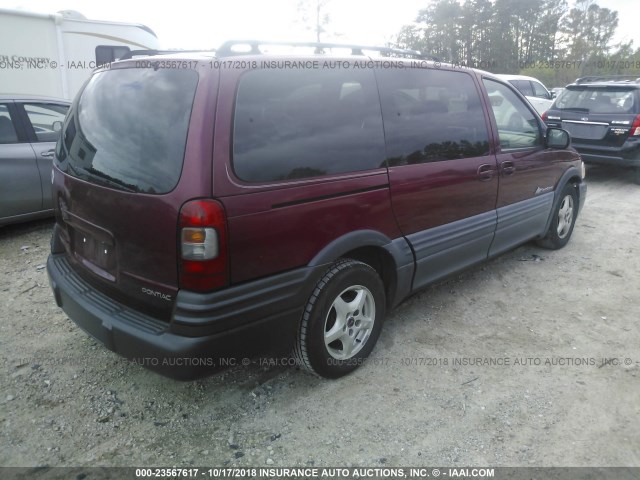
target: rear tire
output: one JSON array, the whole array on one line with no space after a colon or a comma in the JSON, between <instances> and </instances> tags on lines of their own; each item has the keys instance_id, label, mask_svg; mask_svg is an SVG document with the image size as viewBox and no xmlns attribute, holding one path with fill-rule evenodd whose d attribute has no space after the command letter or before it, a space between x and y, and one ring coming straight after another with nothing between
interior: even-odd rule
<instances>
[{"instance_id":1,"label":"rear tire","mask_svg":"<svg viewBox=\"0 0 640 480\"><path fill-rule=\"evenodd\" d=\"M350 259L336 261L317 284L305 308L299 329L294 354L301 366L312 373L327 378L338 378L351 372L364 363L377 342L385 315L385 306L386 302L384 285L377 272L367 264Z\"/></svg>"},{"instance_id":2,"label":"rear tire","mask_svg":"<svg viewBox=\"0 0 640 480\"><path fill-rule=\"evenodd\" d=\"M633 170L633 179L635 184L640 185L640 166L638 167L634 167Z\"/></svg>"},{"instance_id":3,"label":"rear tire","mask_svg":"<svg viewBox=\"0 0 640 480\"><path fill-rule=\"evenodd\" d=\"M544 237L536 241L539 246L550 249L559 249L563 247L568 243L574 228L578 210L578 197L575 185L569 184L564 187L561 194L560 201L554 210L552 220L548 230Z\"/></svg>"}]
</instances>

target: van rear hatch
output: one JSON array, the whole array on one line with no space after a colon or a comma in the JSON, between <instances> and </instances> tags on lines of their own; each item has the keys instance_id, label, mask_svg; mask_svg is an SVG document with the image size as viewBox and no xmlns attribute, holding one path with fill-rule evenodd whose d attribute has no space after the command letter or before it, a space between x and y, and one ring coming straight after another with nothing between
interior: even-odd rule
<instances>
[{"instance_id":1,"label":"van rear hatch","mask_svg":"<svg viewBox=\"0 0 640 480\"><path fill-rule=\"evenodd\" d=\"M202 142L202 132L207 128L212 136L212 124L202 112L211 107L207 88L196 95L200 77L195 69L115 68L94 74L74 103L65 121L62 137L57 146L54 174L54 202L61 240L71 266L95 287L115 299L168 320L178 287L177 225L180 208L188 199L211 196L210 162L198 160L211 158L211 142ZM190 119L196 117L200 123L194 132L189 129Z\"/></svg>"}]
</instances>

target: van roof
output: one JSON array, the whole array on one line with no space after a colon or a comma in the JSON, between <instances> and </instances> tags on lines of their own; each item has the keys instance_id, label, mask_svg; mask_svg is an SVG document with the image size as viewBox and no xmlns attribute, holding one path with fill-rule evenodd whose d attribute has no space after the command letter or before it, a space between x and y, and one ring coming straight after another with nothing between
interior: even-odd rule
<instances>
[{"instance_id":1,"label":"van roof","mask_svg":"<svg viewBox=\"0 0 640 480\"><path fill-rule=\"evenodd\" d=\"M435 57L416 50L395 48L386 46L371 46L355 44L328 43L326 42L291 42L248 40L232 40L223 43L217 50L217 57L233 56L246 54L263 55L273 52L263 52L264 47L288 47L292 49L299 48L313 49L315 55L323 53L327 50L337 49L342 50L350 50L350 54L363 56L367 52L377 52L381 54L393 55L396 58L404 58L411 57L420 59L439 60Z\"/></svg>"},{"instance_id":2,"label":"van roof","mask_svg":"<svg viewBox=\"0 0 640 480\"><path fill-rule=\"evenodd\" d=\"M20 93L12 94L9 93L5 94L0 94L0 101L28 101L49 102L62 103L67 104L71 104L71 101L61 98L55 97L51 97L35 95L29 95Z\"/></svg>"},{"instance_id":3,"label":"van roof","mask_svg":"<svg viewBox=\"0 0 640 480\"><path fill-rule=\"evenodd\" d=\"M533 77L529 76L510 74L495 74L496 76L505 80L526 80L539 82L541 81Z\"/></svg>"}]
</instances>

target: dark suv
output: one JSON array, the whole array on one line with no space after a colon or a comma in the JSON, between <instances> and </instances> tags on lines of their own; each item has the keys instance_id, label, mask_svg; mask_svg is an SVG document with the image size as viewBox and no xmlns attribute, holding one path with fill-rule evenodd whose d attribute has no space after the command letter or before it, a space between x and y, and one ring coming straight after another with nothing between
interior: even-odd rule
<instances>
[{"instance_id":1,"label":"dark suv","mask_svg":"<svg viewBox=\"0 0 640 480\"><path fill-rule=\"evenodd\" d=\"M73 321L112 350L164 374L181 379L194 378L247 356L293 350L301 365L322 376L337 377L354 370L372 350L378 338L386 312L415 291L447 275L532 240L552 249L567 244L586 193L583 165L564 130L548 128L513 86L485 72L448 67L404 51L357 47L341 57L323 54L336 46L296 44L295 49L310 47L310 54L287 56L261 53L262 43L225 44L214 56L180 54L119 62L94 74L71 106L56 153L52 186L57 220L47 267L57 303ZM364 56L369 50L392 56Z\"/></svg>"},{"instance_id":2,"label":"dark suv","mask_svg":"<svg viewBox=\"0 0 640 480\"><path fill-rule=\"evenodd\" d=\"M586 163L601 164L634 167L634 181L640 185L640 78L625 76L610 76L606 77L584 77L567 86L543 117L549 127L560 127L570 132L574 146Z\"/></svg>"}]
</instances>

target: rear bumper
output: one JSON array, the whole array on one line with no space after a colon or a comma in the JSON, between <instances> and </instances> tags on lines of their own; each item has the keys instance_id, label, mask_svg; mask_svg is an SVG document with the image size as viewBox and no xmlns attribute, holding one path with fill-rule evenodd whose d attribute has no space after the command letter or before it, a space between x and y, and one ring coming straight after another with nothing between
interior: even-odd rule
<instances>
[{"instance_id":1,"label":"rear bumper","mask_svg":"<svg viewBox=\"0 0 640 480\"><path fill-rule=\"evenodd\" d=\"M584 162L590 164L618 165L619 166L631 166L635 167L640 166L640 141L628 141L621 147L602 147L591 145L586 145L573 142L572 145L580 154Z\"/></svg>"},{"instance_id":2,"label":"rear bumper","mask_svg":"<svg viewBox=\"0 0 640 480\"><path fill-rule=\"evenodd\" d=\"M325 267L303 268L214 293L202 294L181 291L178 295L171 322L162 321L130 308L108 297L89 285L71 267L64 254L51 254L47 263L48 277L57 303L76 324L111 350L135 362L171 378L189 380L213 373L217 369L247 362L246 358L265 353L283 352L291 348L304 307L314 286Z\"/></svg>"}]
</instances>

